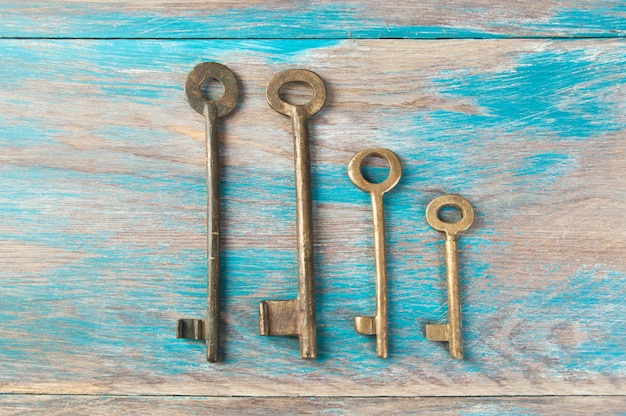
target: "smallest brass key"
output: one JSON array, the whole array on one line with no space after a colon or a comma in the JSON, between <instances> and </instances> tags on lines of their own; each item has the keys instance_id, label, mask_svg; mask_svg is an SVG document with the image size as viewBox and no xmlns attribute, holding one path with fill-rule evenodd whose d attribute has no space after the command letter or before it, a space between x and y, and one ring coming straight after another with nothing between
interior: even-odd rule
<instances>
[{"instance_id":1,"label":"smallest brass key","mask_svg":"<svg viewBox=\"0 0 626 416\"><path fill-rule=\"evenodd\" d=\"M432 341L447 341L449 345L449 350L451 358L463 358L460 295L457 254L457 242L456 237L457 233L467 230L473 222L474 216L473 208L468 200L458 195L443 195L431 201L426 210L426 218L430 226L436 230L446 233L445 251L448 293L448 324L426 325L426 338ZM445 206L457 207L461 212L462 218L456 222L446 222L439 218L439 210Z\"/></svg>"},{"instance_id":2,"label":"smallest brass key","mask_svg":"<svg viewBox=\"0 0 626 416\"><path fill-rule=\"evenodd\" d=\"M374 246L376 281L376 313L375 317L365 316L355 317L354 323L356 332L363 335L376 335L376 346L377 356L381 358L387 358L388 352L387 288L384 217L383 195L396 186L400 179L402 172L401 163L397 155L389 150L380 148L363 150L354 155L348 166L348 174L352 182L363 191L370 193L372 206L374 241ZM386 159L389 165L389 175L382 183L371 183L364 178L361 172L361 166L364 160L371 155L377 155Z\"/></svg>"}]
</instances>

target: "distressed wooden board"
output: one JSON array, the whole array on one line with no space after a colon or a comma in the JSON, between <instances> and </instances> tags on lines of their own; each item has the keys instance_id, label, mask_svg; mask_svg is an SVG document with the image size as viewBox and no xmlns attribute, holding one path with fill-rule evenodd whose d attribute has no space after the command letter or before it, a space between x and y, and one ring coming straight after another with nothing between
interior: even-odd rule
<instances>
[{"instance_id":1,"label":"distressed wooden board","mask_svg":"<svg viewBox=\"0 0 626 416\"><path fill-rule=\"evenodd\" d=\"M17 2L5 2L0 5L0 37L105 38L235 38L240 39L263 38L484 38L505 36L612 37L626 35L626 6L622 0L507 1L461 0L444 2L433 0L415 2L366 0L362 1L335 1L327 0L311 2L291 1L210 1L202 0L180 1L86 1L66 0L53 2L28 0Z\"/></svg>"},{"instance_id":2,"label":"distressed wooden board","mask_svg":"<svg viewBox=\"0 0 626 416\"><path fill-rule=\"evenodd\" d=\"M626 288L624 205L626 194L625 40L374 41L61 41L5 40L0 43L0 277L0 391L7 393L400 396L625 394ZM257 301L294 297L296 286L294 200L290 120L268 108L263 92L271 74L292 66L315 69L328 83L329 104L311 120L319 339L319 360L300 360L297 339L257 336ZM223 362L206 364L203 345L173 338L178 317L203 317L205 297L205 178L202 118L187 105L183 87L188 72L202 60L218 60L230 66L242 80L242 105L223 122ZM346 175L346 162L359 149L382 146L393 150L403 159L404 179L386 198L390 313L390 359L375 357L373 337L358 336L352 328L352 318L374 311L371 218L368 196L353 186ZM461 193L475 205L475 226L459 238L465 361L451 361L445 344L425 340L424 325L446 320L442 237L427 226L423 213L430 199L445 193Z\"/></svg>"},{"instance_id":3,"label":"distressed wooden board","mask_svg":"<svg viewBox=\"0 0 626 416\"><path fill-rule=\"evenodd\" d=\"M277 397L259 398L189 397L160 397L140 396L130 397L100 396L46 396L0 395L0 411L7 416L44 414L48 415L87 414L95 416L116 414L135 415L169 415L173 412L178 415L197 415L217 412L221 415L317 415L321 414L396 415L418 414L423 415L493 415L514 414L531 416L538 415L566 414L574 416L607 415L618 415L626 412L626 400L625 396L549 397L526 397L434 398L430 397L408 398L397 397L379 398L321 398L317 397L295 398L281 398Z\"/></svg>"}]
</instances>

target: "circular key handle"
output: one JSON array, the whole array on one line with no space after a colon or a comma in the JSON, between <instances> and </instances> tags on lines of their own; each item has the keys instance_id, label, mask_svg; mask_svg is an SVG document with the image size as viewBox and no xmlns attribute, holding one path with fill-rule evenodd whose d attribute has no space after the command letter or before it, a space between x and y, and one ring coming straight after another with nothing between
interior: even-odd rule
<instances>
[{"instance_id":1,"label":"circular key handle","mask_svg":"<svg viewBox=\"0 0 626 416\"><path fill-rule=\"evenodd\" d=\"M326 88L324 83L320 77L315 73L311 71L303 69L292 69L283 71L274 75L269 82L266 91L267 100L270 106L276 111L284 115L291 116L295 108L301 108L309 115L316 114L322 107L326 100ZM313 97L308 103L301 105L292 104L287 102L280 98L279 92L284 85L293 82L301 82L310 86L313 90Z\"/></svg>"},{"instance_id":2,"label":"circular key handle","mask_svg":"<svg viewBox=\"0 0 626 416\"><path fill-rule=\"evenodd\" d=\"M399 157L393 152L387 149L379 148L361 150L355 154L350 161L348 165L348 175L353 183L362 190L371 193L378 193L382 194L394 188L400 180L402 173L402 167ZM387 178L383 181L379 183L373 183L366 180L363 176L361 170L362 164L365 159L371 155L376 155L385 159L389 165L389 173Z\"/></svg>"},{"instance_id":3,"label":"circular key handle","mask_svg":"<svg viewBox=\"0 0 626 416\"><path fill-rule=\"evenodd\" d=\"M474 212L473 208L468 200L458 195L445 195L436 198L429 203L426 210L426 218L431 227L438 231L445 232L450 235L455 235L459 232L465 231L472 225L474 218ZM446 206L451 206L461 210L461 220L454 222L447 222L440 219L438 214L440 209Z\"/></svg>"},{"instance_id":4,"label":"circular key handle","mask_svg":"<svg viewBox=\"0 0 626 416\"><path fill-rule=\"evenodd\" d=\"M213 62L205 62L199 64L192 70L187 79L185 88L188 101L191 107L200 114L204 114L204 108L207 103L212 103L216 108L218 117L224 116L234 109L236 105L239 93L237 81L233 72L227 67L221 64ZM204 97L201 90L202 84L208 79L214 79L222 83L224 88L224 92L222 96L215 100L210 100Z\"/></svg>"}]
</instances>

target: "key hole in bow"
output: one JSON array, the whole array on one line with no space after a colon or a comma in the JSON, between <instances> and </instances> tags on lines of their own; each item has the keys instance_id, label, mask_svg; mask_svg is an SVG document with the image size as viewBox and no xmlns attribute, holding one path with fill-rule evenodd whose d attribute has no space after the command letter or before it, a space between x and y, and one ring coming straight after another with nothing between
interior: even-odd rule
<instances>
[{"instance_id":1,"label":"key hole in bow","mask_svg":"<svg viewBox=\"0 0 626 416\"><path fill-rule=\"evenodd\" d=\"M386 159L379 155L375 154L371 154L366 157L363 161L361 165L361 172L364 179L371 183L375 184L380 183L386 180L389 175L390 168L388 163Z\"/></svg>"},{"instance_id":2,"label":"key hole in bow","mask_svg":"<svg viewBox=\"0 0 626 416\"><path fill-rule=\"evenodd\" d=\"M298 81L290 82L285 84L280 88L279 92L279 96L283 101L288 103L292 105L305 105L313 99L314 95L313 90L311 86L304 82Z\"/></svg>"},{"instance_id":3,"label":"key hole in bow","mask_svg":"<svg viewBox=\"0 0 626 416\"><path fill-rule=\"evenodd\" d=\"M209 77L201 81L200 88L200 92L203 98L209 101L217 101L224 95L225 89L223 83L219 80L215 78Z\"/></svg>"},{"instance_id":4,"label":"key hole in bow","mask_svg":"<svg viewBox=\"0 0 626 416\"><path fill-rule=\"evenodd\" d=\"M451 205L443 205L438 211L437 215L440 220L449 223L455 223L461 221L462 217L462 212L458 207Z\"/></svg>"}]
</instances>

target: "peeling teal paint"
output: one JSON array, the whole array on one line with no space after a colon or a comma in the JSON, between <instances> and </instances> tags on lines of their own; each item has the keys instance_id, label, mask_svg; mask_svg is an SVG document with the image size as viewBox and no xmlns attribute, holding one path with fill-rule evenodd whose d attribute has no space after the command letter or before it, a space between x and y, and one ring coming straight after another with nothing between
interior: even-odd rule
<instances>
[{"instance_id":1,"label":"peeling teal paint","mask_svg":"<svg viewBox=\"0 0 626 416\"><path fill-rule=\"evenodd\" d=\"M548 153L542 153L526 157L522 167L516 170L516 175L521 176L532 176L545 174L549 171L553 175L557 175L559 176L568 173L572 169L567 167L571 162L571 157L565 154L550 152Z\"/></svg>"},{"instance_id":2,"label":"peeling teal paint","mask_svg":"<svg viewBox=\"0 0 626 416\"><path fill-rule=\"evenodd\" d=\"M543 24L533 22L529 25L529 29L534 29L550 31L556 28L578 30L585 28L588 33L607 37L626 36L626 4L622 1L603 1L601 7L597 7L591 14L588 10L583 10L571 8L557 8L556 13L552 16Z\"/></svg>"},{"instance_id":3,"label":"peeling teal paint","mask_svg":"<svg viewBox=\"0 0 626 416\"><path fill-rule=\"evenodd\" d=\"M126 13L78 4L57 5L53 14L48 10L23 5L7 4L0 5L0 14L5 18L0 30L0 37L136 38L217 39L286 39L307 38L340 39L355 38L368 39L391 38L424 39L451 38L459 39L476 38L482 39L526 36L535 37L545 36L578 37L613 37L626 35L626 20L623 3L619 1L606 1L602 8L583 5L579 8L553 7L548 15L519 21L505 18L482 22L478 19L471 25L443 26L412 25L410 18L397 23L357 3L333 3L306 5L288 8L277 8L257 6L244 6L225 10L197 10L173 11L168 15L144 11ZM487 13L477 8L473 13L478 16Z\"/></svg>"},{"instance_id":4,"label":"peeling teal paint","mask_svg":"<svg viewBox=\"0 0 626 416\"><path fill-rule=\"evenodd\" d=\"M520 55L513 69L501 72L470 75L459 73L452 77L439 79L434 81L445 96L471 97L481 114L465 115L460 113L442 112L440 116L458 120L465 119L474 129L489 128L505 131L517 131L532 139L552 138L563 139L584 138L618 130L623 127L615 116L616 104L605 99L606 93L622 84L626 62L618 56L620 52L616 51L607 57L590 56L584 50L552 51ZM565 99L574 92L585 96L584 108L575 107Z\"/></svg>"},{"instance_id":5,"label":"peeling teal paint","mask_svg":"<svg viewBox=\"0 0 626 416\"><path fill-rule=\"evenodd\" d=\"M152 13L134 14L91 10L89 15L84 15L83 6L66 6L60 13L71 19L71 34L66 33L70 22L61 22L43 13L21 13L20 9L7 5L0 6L0 14L6 15L8 21L0 31L1 37L18 37L41 36L53 38L69 36L73 38L149 38L264 39L298 39L395 38L488 38L497 36L481 29L453 27L398 25L391 24L377 16L372 16L365 6L335 4L315 5L286 9L251 7L232 8L225 12L188 11L168 16Z\"/></svg>"}]
</instances>

